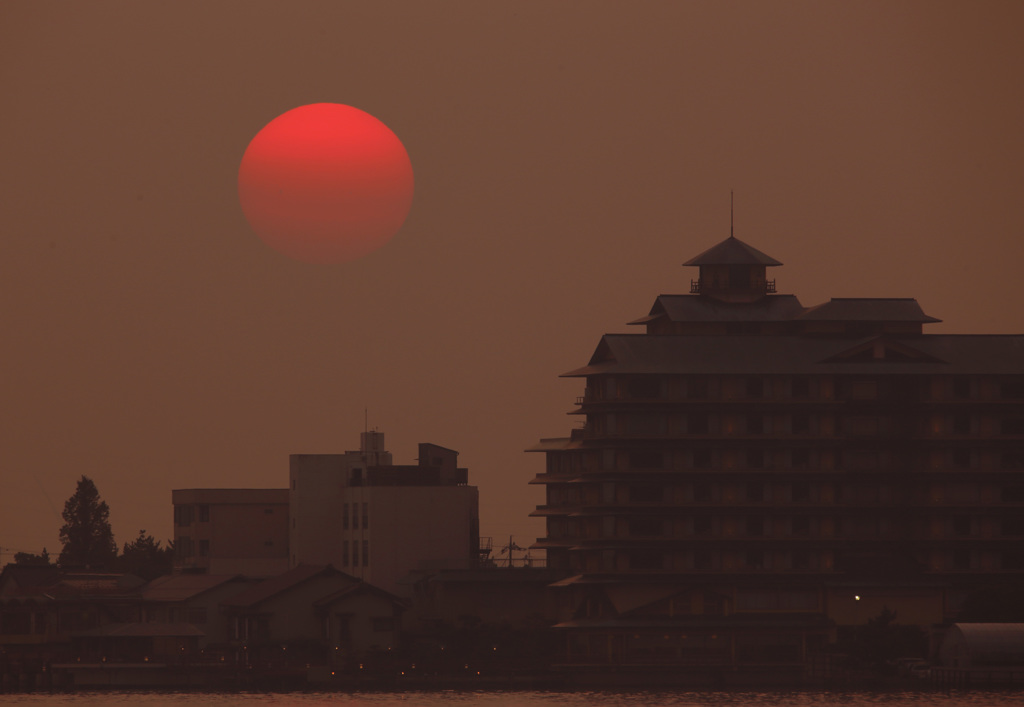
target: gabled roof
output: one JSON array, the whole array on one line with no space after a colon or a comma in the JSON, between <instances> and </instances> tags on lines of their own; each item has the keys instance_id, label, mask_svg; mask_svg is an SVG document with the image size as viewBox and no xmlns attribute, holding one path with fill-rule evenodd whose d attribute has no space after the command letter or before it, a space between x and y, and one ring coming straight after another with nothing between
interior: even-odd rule
<instances>
[{"instance_id":1,"label":"gabled roof","mask_svg":"<svg viewBox=\"0 0 1024 707\"><path fill-rule=\"evenodd\" d=\"M582 446L578 440L574 440L570 437L564 437L560 438L543 438L536 444L524 451L532 452L559 451Z\"/></svg>"},{"instance_id":2,"label":"gabled roof","mask_svg":"<svg viewBox=\"0 0 1024 707\"><path fill-rule=\"evenodd\" d=\"M232 581L238 579L239 575L220 575L184 573L158 577L140 589L143 599L149 601L163 601L172 602L185 601Z\"/></svg>"},{"instance_id":3,"label":"gabled roof","mask_svg":"<svg viewBox=\"0 0 1024 707\"><path fill-rule=\"evenodd\" d=\"M783 264L731 235L730 237L684 263L683 266L724 265L749 265L778 266Z\"/></svg>"},{"instance_id":4,"label":"gabled roof","mask_svg":"<svg viewBox=\"0 0 1024 707\"><path fill-rule=\"evenodd\" d=\"M313 602L314 606L321 607L329 606L346 598L367 594L385 599L402 609L406 609L406 603L399 597L376 586L363 581L358 581L358 583L341 589L331 593Z\"/></svg>"},{"instance_id":5,"label":"gabled roof","mask_svg":"<svg viewBox=\"0 0 1024 707\"><path fill-rule=\"evenodd\" d=\"M252 608L315 577L322 576L346 576L354 582L361 581L329 565L315 565L301 564L290 570L277 576L271 577L223 602L223 606L235 608Z\"/></svg>"},{"instance_id":6,"label":"gabled roof","mask_svg":"<svg viewBox=\"0 0 1024 707\"><path fill-rule=\"evenodd\" d=\"M798 316L799 319L811 321L861 321L884 322L910 322L933 323L942 321L925 314L915 299L911 298L833 298L828 302L811 307Z\"/></svg>"},{"instance_id":7,"label":"gabled roof","mask_svg":"<svg viewBox=\"0 0 1024 707\"><path fill-rule=\"evenodd\" d=\"M894 341L891 336L879 335L864 341L857 342L854 346L839 352L825 359L823 363L849 363L885 361L899 361L913 363L948 363L930 354L922 351L904 342Z\"/></svg>"}]
</instances>

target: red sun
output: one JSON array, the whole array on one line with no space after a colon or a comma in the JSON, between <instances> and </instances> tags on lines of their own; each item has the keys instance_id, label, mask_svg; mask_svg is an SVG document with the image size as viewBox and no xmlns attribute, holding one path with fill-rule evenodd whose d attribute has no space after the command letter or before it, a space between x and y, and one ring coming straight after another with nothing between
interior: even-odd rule
<instances>
[{"instance_id":1,"label":"red sun","mask_svg":"<svg viewBox=\"0 0 1024 707\"><path fill-rule=\"evenodd\" d=\"M407 152L398 138L384 123L365 112L347 105L324 103L301 106L276 117L253 138L243 156L238 173L239 200L246 218L257 235L273 248L297 260L312 263L339 263L357 259L385 245L405 222L413 199L413 172Z\"/></svg>"}]
</instances>

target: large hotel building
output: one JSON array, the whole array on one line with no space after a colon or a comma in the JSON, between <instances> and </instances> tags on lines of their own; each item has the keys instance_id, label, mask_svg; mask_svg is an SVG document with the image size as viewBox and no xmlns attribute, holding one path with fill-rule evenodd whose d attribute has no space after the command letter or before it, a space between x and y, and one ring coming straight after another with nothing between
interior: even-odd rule
<instances>
[{"instance_id":1,"label":"large hotel building","mask_svg":"<svg viewBox=\"0 0 1024 707\"><path fill-rule=\"evenodd\" d=\"M684 264L700 268L688 294L659 296L647 316L633 322L643 333L604 335L587 365L566 374L587 384L577 402L581 425L566 438L544 439L532 450L546 453L546 469L531 482L546 486L546 502L532 514L546 518L546 534L533 547L546 549L549 567L568 571L569 578L557 584L568 667L599 669L618 666L764 671L780 675L803 669L805 658L843 632L889 610L899 623L930 627L950 621L965 596L981 587L1024 576L1024 336L926 334L923 328L939 320L927 315L914 299L837 299L807 308L793 295L778 294L769 269L782 264L732 236Z\"/></svg>"}]
</instances>

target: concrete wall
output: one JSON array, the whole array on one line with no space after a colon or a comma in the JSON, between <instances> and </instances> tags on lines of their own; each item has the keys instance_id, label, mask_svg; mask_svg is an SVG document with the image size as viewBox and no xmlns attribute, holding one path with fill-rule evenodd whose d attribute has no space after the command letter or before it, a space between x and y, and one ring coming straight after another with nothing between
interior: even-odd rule
<instances>
[{"instance_id":1,"label":"concrete wall","mask_svg":"<svg viewBox=\"0 0 1024 707\"><path fill-rule=\"evenodd\" d=\"M471 567L478 523L478 489L470 486L355 487L347 489L342 503L366 504L369 514L368 528L363 529L361 518L358 529L339 530L340 538L350 541L349 566L345 566L340 555L332 564L376 586L403 597L411 597L412 589L409 574L417 570L460 569ZM358 543L360 550L360 566L352 566L351 543ZM370 552L369 562L363 567L362 542L367 541Z\"/></svg>"},{"instance_id":2,"label":"concrete wall","mask_svg":"<svg viewBox=\"0 0 1024 707\"><path fill-rule=\"evenodd\" d=\"M176 550L174 566L177 571L184 569L202 569L219 574L243 574L256 577L276 574L287 569L289 534L288 489L182 489L172 491L172 501L178 515L179 509L188 508L190 516L189 524L174 526Z\"/></svg>"}]
</instances>

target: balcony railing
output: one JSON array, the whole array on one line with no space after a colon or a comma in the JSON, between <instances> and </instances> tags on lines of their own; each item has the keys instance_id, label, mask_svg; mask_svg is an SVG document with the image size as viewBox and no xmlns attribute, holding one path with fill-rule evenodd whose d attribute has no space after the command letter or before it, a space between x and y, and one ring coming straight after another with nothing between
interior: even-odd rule
<instances>
[{"instance_id":1,"label":"balcony railing","mask_svg":"<svg viewBox=\"0 0 1024 707\"><path fill-rule=\"evenodd\" d=\"M701 294L705 289L710 292L717 291L726 291L732 289L742 290L747 289L758 290L762 289L765 294L774 294L776 291L776 280L760 280L753 282L749 288L740 287L736 288L729 287L728 284L722 285L716 282L712 282L709 286L705 288L702 277L695 280L691 280L690 294Z\"/></svg>"}]
</instances>

